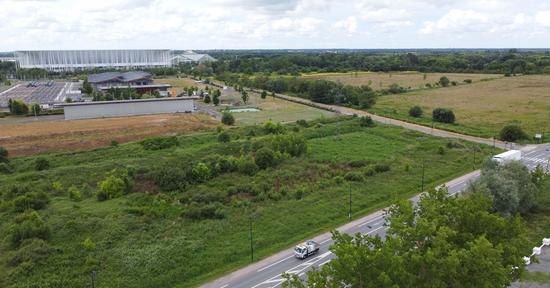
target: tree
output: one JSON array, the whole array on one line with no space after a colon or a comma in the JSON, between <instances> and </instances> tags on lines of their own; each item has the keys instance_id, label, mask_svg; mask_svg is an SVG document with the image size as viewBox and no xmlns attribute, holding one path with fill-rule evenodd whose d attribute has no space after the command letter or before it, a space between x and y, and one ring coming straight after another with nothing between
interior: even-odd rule
<instances>
[{"instance_id":1,"label":"tree","mask_svg":"<svg viewBox=\"0 0 550 288\"><path fill-rule=\"evenodd\" d=\"M211 99L209 95L207 93L204 97L204 103L209 104L211 101Z\"/></svg>"},{"instance_id":2,"label":"tree","mask_svg":"<svg viewBox=\"0 0 550 288\"><path fill-rule=\"evenodd\" d=\"M49 169L50 165L49 161L47 159L40 157L35 160L35 170L40 171L46 170Z\"/></svg>"},{"instance_id":3,"label":"tree","mask_svg":"<svg viewBox=\"0 0 550 288\"><path fill-rule=\"evenodd\" d=\"M264 89L261 93L261 99L266 99L267 95L267 93Z\"/></svg>"},{"instance_id":4,"label":"tree","mask_svg":"<svg viewBox=\"0 0 550 288\"><path fill-rule=\"evenodd\" d=\"M265 169L269 167L275 166L276 159L275 158L275 154L273 150L265 147L264 147L256 151L255 160L256 165L261 169Z\"/></svg>"},{"instance_id":5,"label":"tree","mask_svg":"<svg viewBox=\"0 0 550 288\"><path fill-rule=\"evenodd\" d=\"M27 104L21 101L15 100L11 100L11 103L9 103L10 113L17 115L24 115L28 114L29 110Z\"/></svg>"},{"instance_id":6,"label":"tree","mask_svg":"<svg viewBox=\"0 0 550 288\"><path fill-rule=\"evenodd\" d=\"M225 143L230 142L230 137L229 133L228 133L225 131L218 133L218 141L222 143Z\"/></svg>"},{"instance_id":7,"label":"tree","mask_svg":"<svg viewBox=\"0 0 550 288\"><path fill-rule=\"evenodd\" d=\"M0 163L4 162L8 162L8 150L1 146L0 147Z\"/></svg>"},{"instance_id":8,"label":"tree","mask_svg":"<svg viewBox=\"0 0 550 288\"><path fill-rule=\"evenodd\" d=\"M91 84L89 82L87 78L86 78L83 83L83 85L81 89L81 92L89 96L93 93L93 88Z\"/></svg>"},{"instance_id":9,"label":"tree","mask_svg":"<svg viewBox=\"0 0 550 288\"><path fill-rule=\"evenodd\" d=\"M361 127L373 127L376 125L370 116L362 116L364 117L360 117L359 122Z\"/></svg>"},{"instance_id":10,"label":"tree","mask_svg":"<svg viewBox=\"0 0 550 288\"><path fill-rule=\"evenodd\" d=\"M523 223L519 217L505 218L490 212L491 200L479 193L472 194L467 197L449 197L444 189L430 191L421 197L417 207L408 201L401 201L389 209L387 218L389 227L385 239L367 234L356 234L354 237L334 231L333 236L335 242L330 249L337 257L317 271L307 272L307 285L296 275L285 275L290 281L285 281L283 286L304 287L425 287L507 287L525 270L522 258L530 249Z\"/></svg>"},{"instance_id":11,"label":"tree","mask_svg":"<svg viewBox=\"0 0 550 288\"><path fill-rule=\"evenodd\" d=\"M192 174L193 180L197 183L203 183L207 181L211 176L211 172L209 166L204 163L200 162L192 168Z\"/></svg>"},{"instance_id":12,"label":"tree","mask_svg":"<svg viewBox=\"0 0 550 288\"><path fill-rule=\"evenodd\" d=\"M450 83L450 81L446 76L442 76L439 80L438 84L439 83L442 87L448 87Z\"/></svg>"},{"instance_id":13,"label":"tree","mask_svg":"<svg viewBox=\"0 0 550 288\"><path fill-rule=\"evenodd\" d=\"M454 123L455 121L455 116L453 111L449 109L443 108L437 108L432 111L432 119L437 122L448 123Z\"/></svg>"},{"instance_id":14,"label":"tree","mask_svg":"<svg viewBox=\"0 0 550 288\"><path fill-rule=\"evenodd\" d=\"M519 125L514 124L510 124L502 128L499 134L499 138L504 141L508 141L513 142L519 140L526 139L529 137L528 136Z\"/></svg>"},{"instance_id":15,"label":"tree","mask_svg":"<svg viewBox=\"0 0 550 288\"><path fill-rule=\"evenodd\" d=\"M220 101L219 97L221 96L221 92L218 88L217 90L214 90L213 95L213 104L216 106L218 106L220 102Z\"/></svg>"},{"instance_id":16,"label":"tree","mask_svg":"<svg viewBox=\"0 0 550 288\"><path fill-rule=\"evenodd\" d=\"M131 179L127 170L120 170L114 169L108 173L106 178L102 181L98 183L97 200L102 201L114 198L130 192L132 189L133 184Z\"/></svg>"},{"instance_id":17,"label":"tree","mask_svg":"<svg viewBox=\"0 0 550 288\"><path fill-rule=\"evenodd\" d=\"M492 199L493 205L493 210L505 215L513 215L519 212L525 214L533 208L535 203L535 198L538 192L537 184L527 168L520 161L514 161L501 165L493 161L488 161L483 167L480 178L476 183L472 184L469 190L486 194Z\"/></svg>"},{"instance_id":18,"label":"tree","mask_svg":"<svg viewBox=\"0 0 550 288\"><path fill-rule=\"evenodd\" d=\"M246 104L248 102L249 96L248 98L248 93L243 89L241 93L241 98L244 104Z\"/></svg>"},{"instance_id":19,"label":"tree","mask_svg":"<svg viewBox=\"0 0 550 288\"><path fill-rule=\"evenodd\" d=\"M221 122L226 125L232 126L235 122L234 116L229 112L223 112Z\"/></svg>"},{"instance_id":20,"label":"tree","mask_svg":"<svg viewBox=\"0 0 550 288\"><path fill-rule=\"evenodd\" d=\"M423 112L422 108L419 106L412 106L409 111L409 115L412 117L418 118L422 116Z\"/></svg>"},{"instance_id":21,"label":"tree","mask_svg":"<svg viewBox=\"0 0 550 288\"><path fill-rule=\"evenodd\" d=\"M39 104L35 103L31 106L31 113L34 115L38 115L40 114L42 110Z\"/></svg>"}]
</instances>

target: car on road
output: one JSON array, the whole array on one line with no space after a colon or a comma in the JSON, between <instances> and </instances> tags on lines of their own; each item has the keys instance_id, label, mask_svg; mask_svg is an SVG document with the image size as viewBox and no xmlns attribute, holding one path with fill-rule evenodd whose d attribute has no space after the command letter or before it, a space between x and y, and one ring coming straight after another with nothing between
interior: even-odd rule
<instances>
[{"instance_id":1,"label":"car on road","mask_svg":"<svg viewBox=\"0 0 550 288\"><path fill-rule=\"evenodd\" d=\"M311 255L316 254L319 250L319 244L313 240L309 240L305 242L298 245L294 248L294 254L296 258L300 259L304 259Z\"/></svg>"}]
</instances>

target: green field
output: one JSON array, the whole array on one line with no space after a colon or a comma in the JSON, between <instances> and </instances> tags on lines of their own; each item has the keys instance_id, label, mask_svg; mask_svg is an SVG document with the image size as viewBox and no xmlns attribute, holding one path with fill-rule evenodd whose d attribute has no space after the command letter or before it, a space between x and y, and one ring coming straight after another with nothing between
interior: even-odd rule
<instances>
[{"instance_id":1,"label":"green field","mask_svg":"<svg viewBox=\"0 0 550 288\"><path fill-rule=\"evenodd\" d=\"M219 143L214 133L179 136L173 146L158 150L147 150L143 144L132 143L85 152L44 155L51 167L42 171L34 170L36 157L11 158L12 174L0 174L0 287L85 287L90 285L90 270L97 271L96 287L187 287L194 286L250 263L249 222L251 218L254 237L255 260L286 248L299 241L347 222L348 204L348 190L352 190L354 218L387 206L397 198L409 197L420 192L423 159L428 188L472 170L471 144L441 139L391 126L360 127L357 119L350 118L340 119L333 118L310 122L307 128L296 124L287 125L283 136L268 135L260 126L230 129L231 143ZM180 183L183 172L203 161L213 170L229 155L251 157L261 147L270 147L282 139L302 139L307 139L307 152L297 157L284 156L278 165L249 175L240 166L237 172L218 173L203 183L189 183L176 189L165 189L158 179L170 179L169 184ZM101 202L96 197L97 185L112 168L124 168L131 172L134 182L132 193ZM23 213L21 207L30 207L36 193L47 193L50 202L43 207L34 207L42 220L36 220L29 210ZM50 230L49 237L31 234L13 234L20 229L27 231L33 228L31 220ZM82 192L82 201L69 200L67 188L73 184ZM200 219L190 216L192 211L205 211L211 206L217 210ZM489 147L481 146L476 166L494 150ZM30 238L14 245L14 235ZM63 188L52 186L52 182L59 182Z\"/></svg>"},{"instance_id":2,"label":"green field","mask_svg":"<svg viewBox=\"0 0 550 288\"><path fill-rule=\"evenodd\" d=\"M388 95L379 97L376 104L369 111L377 114L430 126L432 125L431 112L436 107L450 108L454 111L456 118L456 124L447 124L435 123L435 127L441 128L461 133L489 138L498 135L499 131L507 124L515 123L520 125L531 138L536 133L546 133L545 142L550 141L549 133L550 129L550 76L540 75L528 75L526 76L506 77L490 81L484 81L468 85L415 91L396 95ZM417 104L424 109L424 115L420 118L413 118L408 115L409 108Z\"/></svg>"}]
</instances>

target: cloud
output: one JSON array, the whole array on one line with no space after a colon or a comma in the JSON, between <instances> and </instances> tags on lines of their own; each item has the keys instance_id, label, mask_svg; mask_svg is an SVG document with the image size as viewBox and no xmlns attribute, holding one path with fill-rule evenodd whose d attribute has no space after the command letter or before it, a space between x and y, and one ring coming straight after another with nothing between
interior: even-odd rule
<instances>
[{"instance_id":1,"label":"cloud","mask_svg":"<svg viewBox=\"0 0 550 288\"><path fill-rule=\"evenodd\" d=\"M333 26L334 28L343 30L347 32L349 35L353 34L357 32L357 28L358 26L356 17L352 16L349 17L343 20L337 21Z\"/></svg>"},{"instance_id":2,"label":"cloud","mask_svg":"<svg viewBox=\"0 0 550 288\"><path fill-rule=\"evenodd\" d=\"M546 11L541 11L537 12L536 17L535 15L535 20L537 24L543 27L550 27L550 10L544 10Z\"/></svg>"},{"instance_id":3,"label":"cloud","mask_svg":"<svg viewBox=\"0 0 550 288\"><path fill-rule=\"evenodd\" d=\"M426 21L420 32L425 34L440 33L460 33L476 31L487 31L488 26L490 23L490 17L486 14L471 10L453 9L436 21Z\"/></svg>"}]
</instances>

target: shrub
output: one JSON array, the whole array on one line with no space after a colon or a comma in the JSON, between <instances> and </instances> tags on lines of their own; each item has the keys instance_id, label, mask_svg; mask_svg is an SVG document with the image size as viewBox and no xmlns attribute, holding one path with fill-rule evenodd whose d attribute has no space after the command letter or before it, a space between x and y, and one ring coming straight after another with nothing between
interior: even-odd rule
<instances>
[{"instance_id":1,"label":"shrub","mask_svg":"<svg viewBox=\"0 0 550 288\"><path fill-rule=\"evenodd\" d=\"M234 125L235 121L235 119L233 115L229 112L223 112L221 122L226 125L230 125L228 126Z\"/></svg>"},{"instance_id":2,"label":"shrub","mask_svg":"<svg viewBox=\"0 0 550 288\"><path fill-rule=\"evenodd\" d=\"M455 81L451 81L451 85L453 86L457 86L458 83Z\"/></svg>"},{"instance_id":3,"label":"shrub","mask_svg":"<svg viewBox=\"0 0 550 288\"><path fill-rule=\"evenodd\" d=\"M291 134L289 135L279 135L272 138L271 145L273 150L284 154L285 153L290 155L293 157L297 157L301 155L307 151L307 144L306 140L303 136L299 136L295 134Z\"/></svg>"},{"instance_id":4,"label":"shrub","mask_svg":"<svg viewBox=\"0 0 550 288\"><path fill-rule=\"evenodd\" d=\"M337 175L339 176L335 176L333 179L334 183L340 185L338 184L342 184L343 183L345 179L341 176Z\"/></svg>"},{"instance_id":5,"label":"shrub","mask_svg":"<svg viewBox=\"0 0 550 288\"><path fill-rule=\"evenodd\" d=\"M217 169L222 173L233 172L237 170L238 168L238 159L232 156L227 156L229 157L224 157L220 158L216 164Z\"/></svg>"},{"instance_id":6,"label":"shrub","mask_svg":"<svg viewBox=\"0 0 550 288\"><path fill-rule=\"evenodd\" d=\"M94 242L92 241L90 237L88 237L83 241L82 245L84 249L88 251L91 251L95 250L96 246Z\"/></svg>"},{"instance_id":7,"label":"shrub","mask_svg":"<svg viewBox=\"0 0 550 288\"><path fill-rule=\"evenodd\" d=\"M432 119L437 122L448 123L454 123L455 121L455 116L453 111L449 109L443 108L437 108L432 111Z\"/></svg>"},{"instance_id":8,"label":"shrub","mask_svg":"<svg viewBox=\"0 0 550 288\"><path fill-rule=\"evenodd\" d=\"M360 117L359 122L360 126L363 127L372 127L376 125L370 116L362 116L364 117Z\"/></svg>"},{"instance_id":9,"label":"shrub","mask_svg":"<svg viewBox=\"0 0 550 288\"><path fill-rule=\"evenodd\" d=\"M209 95L205 95L204 98L204 103L209 104L211 101L211 97Z\"/></svg>"},{"instance_id":10,"label":"shrub","mask_svg":"<svg viewBox=\"0 0 550 288\"><path fill-rule=\"evenodd\" d=\"M15 253L12 254L7 263L13 267L18 266L21 264L25 263L25 269L29 268L29 264L31 269L36 265L41 263L48 258L53 251L45 241L41 239L28 239L20 242L20 246Z\"/></svg>"},{"instance_id":11,"label":"shrub","mask_svg":"<svg viewBox=\"0 0 550 288\"><path fill-rule=\"evenodd\" d=\"M188 176L188 172L182 168L176 167L162 167L154 172L152 177L154 181L162 190L167 191L172 191L181 190L185 188L189 181L190 176Z\"/></svg>"},{"instance_id":12,"label":"shrub","mask_svg":"<svg viewBox=\"0 0 550 288\"><path fill-rule=\"evenodd\" d=\"M451 140L446 143L446 147L450 149L458 149L466 147L463 144L456 140Z\"/></svg>"},{"instance_id":13,"label":"shrub","mask_svg":"<svg viewBox=\"0 0 550 288\"><path fill-rule=\"evenodd\" d=\"M177 146L178 142L177 138L174 136L170 136L172 137L155 137L143 140L140 143L145 150L159 150L169 148L175 146Z\"/></svg>"},{"instance_id":14,"label":"shrub","mask_svg":"<svg viewBox=\"0 0 550 288\"><path fill-rule=\"evenodd\" d=\"M422 116L423 112L422 108L419 106L412 106L409 111L409 115L412 117L418 118Z\"/></svg>"},{"instance_id":15,"label":"shrub","mask_svg":"<svg viewBox=\"0 0 550 288\"><path fill-rule=\"evenodd\" d=\"M301 119L296 122L296 123L301 126L306 128L310 126L309 125L307 121L303 119Z\"/></svg>"},{"instance_id":16,"label":"shrub","mask_svg":"<svg viewBox=\"0 0 550 288\"><path fill-rule=\"evenodd\" d=\"M372 166L367 166L369 167L366 167L362 169L364 176L368 177L373 176L377 173L376 172Z\"/></svg>"},{"instance_id":17,"label":"shrub","mask_svg":"<svg viewBox=\"0 0 550 288\"><path fill-rule=\"evenodd\" d=\"M225 214L222 208L222 205L218 203L212 203L214 204L203 205L205 206L194 205L190 207L184 212L184 216L195 220L210 219L221 219L225 218Z\"/></svg>"},{"instance_id":18,"label":"shrub","mask_svg":"<svg viewBox=\"0 0 550 288\"><path fill-rule=\"evenodd\" d=\"M261 95L261 99L266 99L267 95L267 92L264 90L262 91L260 97Z\"/></svg>"},{"instance_id":19,"label":"shrub","mask_svg":"<svg viewBox=\"0 0 550 288\"><path fill-rule=\"evenodd\" d=\"M473 82L472 79L467 79L463 80L464 83L471 84Z\"/></svg>"},{"instance_id":20,"label":"shrub","mask_svg":"<svg viewBox=\"0 0 550 288\"><path fill-rule=\"evenodd\" d=\"M241 157L238 162L238 171L243 174L251 176L255 174L257 172L258 168L258 167L255 162L251 157Z\"/></svg>"},{"instance_id":21,"label":"shrub","mask_svg":"<svg viewBox=\"0 0 550 288\"><path fill-rule=\"evenodd\" d=\"M118 197L131 191L133 184L131 179L126 170L118 170L114 169L116 170L112 170L104 180L98 183L97 200L102 201Z\"/></svg>"},{"instance_id":22,"label":"shrub","mask_svg":"<svg viewBox=\"0 0 550 288\"><path fill-rule=\"evenodd\" d=\"M274 123L270 121L268 121L263 125L263 129L266 134L283 134L284 132L284 127L280 124L282 123Z\"/></svg>"},{"instance_id":23,"label":"shrub","mask_svg":"<svg viewBox=\"0 0 550 288\"><path fill-rule=\"evenodd\" d=\"M13 173L13 168L7 163L0 162L0 173L3 174L9 174Z\"/></svg>"},{"instance_id":24,"label":"shrub","mask_svg":"<svg viewBox=\"0 0 550 288\"><path fill-rule=\"evenodd\" d=\"M374 171L377 173L381 173L386 172L390 170L390 166L387 164L386 164L379 163L374 166Z\"/></svg>"},{"instance_id":25,"label":"shrub","mask_svg":"<svg viewBox=\"0 0 550 288\"><path fill-rule=\"evenodd\" d=\"M49 161L47 159L40 157L38 158L36 158L34 163L35 169L35 170L40 171L46 170L49 169L50 165Z\"/></svg>"},{"instance_id":26,"label":"shrub","mask_svg":"<svg viewBox=\"0 0 550 288\"><path fill-rule=\"evenodd\" d=\"M344 175L344 179L348 181L357 181L359 182L364 180L364 178L362 174L356 171L351 171L349 172L348 172Z\"/></svg>"},{"instance_id":27,"label":"shrub","mask_svg":"<svg viewBox=\"0 0 550 288\"><path fill-rule=\"evenodd\" d=\"M39 214L35 211L16 217L15 222L10 228L10 242L13 247L18 247L24 239L29 239L36 238L46 240L50 237L51 233L50 229L42 219Z\"/></svg>"},{"instance_id":28,"label":"shrub","mask_svg":"<svg viewBox=\"0 0 550 288\"><path fill-rule=\"evenodd\" d=\"M439 146L441 147L438 147L438 149L437 153L441 155L444 155L445 153L445 148L443 146Z\"/></svg>"},{"instance_id":29,"label":"shrub","mask_svg":"<svg viewBox=\"0 0 550 288\"><path fill-rule=\"evenodd\" d=\"M32 192L16 197L13 201L14 208L16 212L22 212L28 209L32 209L37 210L43 209L48 204L50 200L48 195L42 191L37 192Z\"/></svg>"},{"instance_id":30,"label":"shrub","mask_svg":"<svg viewBox=\"0 0 550 288\"><path fill-rule=\"evenodd\" d=\"M0 162L8 162L8 150L1 146L0 147Z\"/></svg>"},{"instance_id":31,"label":"shrub","mask_svg":"<svg viewBox=\"0 0 550 288\"><path fill-rule=\"evenodd\" d=\"M276 164L275 154L273 150L265 147L256 151L255 160L256 165L261 169L265 169L269 167L275 166Z\"/></svg>"},{"instance_id":32,"label":"shrub","mask_svg":"<svg viewBox=\"0 0 550 288\"><path fill-rule=\"evenodd\" d=\"M368 165L372 162L370 160L362 159L358 160L353 160L349 162L348 161L348 166L352 167L357 168L363 167Z\"/></svg>"},{"instance_id":33,"label":"shrub","mask_svg":"<svg viewBox=\"0 0 550 288\"><path fill-rule=\"evenodd\" d=\"M194 182L199 183L203 183L207 181L207 180L211 178L211 172L209 166L204 163L200 162L193 167L191 172Z\"/></svg>"},{"instance_id":34,"label":"shrub","mask_svg":"<svg viewBox=\"0 0 550 288\"><path fill-rule=\"evenodd\" d=\"M80 191L77 187L73 185L68 188L69 198L74 201L81 201L82 199L82 195Z\"/></svg>"},{"instance_id":35,"label":"shrub","mask_svg":"<svg viewBox=\"0 0 550 288\"><path fill-rule=\"evenodd\" d=\"M119 142L115 140L112 140L111 143L112 148L113 147L117 147L119 144Z\"/></svg>"},{"instance_id":36,"label":"shrub","mask_svg":"<svg viewBox=\"0 0 550 288\"><path fill-rule=\"evenodd\" d=\"M217 138L219 142L224 143L230 142L230 135L225 131L222 132L218 134L218 138Z\"/></svg>"},{"instance_id":37,"label":"shrub","mask_svg":"<svg viewBox=\"0 0 550 288\"><path fill-rule=\"evenodd\" d=\"M509 141L511 142L528 138L528 136L523 130L520 126L513 124L506 126L502 128L499 134L499 138L504 141Z\"/></svg>"},{"instance_id":38,"label":"shrub","mask_svg":"<svg viewBox=\"0 0 550 288\"><path fill-rule=\"evenodd\" d=\"M446 76L442 76L439 81L438 83L443 87L448 87L450 82L448 78Z\"/></svg>"}]
</instances>

